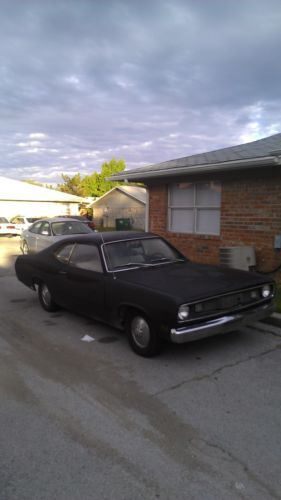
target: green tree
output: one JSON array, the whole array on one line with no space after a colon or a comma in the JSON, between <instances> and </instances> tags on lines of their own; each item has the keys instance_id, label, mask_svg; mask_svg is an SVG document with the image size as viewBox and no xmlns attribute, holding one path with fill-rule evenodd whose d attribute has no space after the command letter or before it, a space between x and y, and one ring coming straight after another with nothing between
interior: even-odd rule
<instances>
[{"instance_id":1,"label":"green tree","mask_svg":"<svg viewBox=\"0 0 281 500\"><path fill-rule=\"evenodd\" d=\"M100 173L94 172L90 175L87 175L82 178L79 172L72 177L62 173L63 184L58 185L58 189L68 193L86 197L100 197L114 187L124 183L116 181L115 182L107 180L109 178L113 175L123 171L126 165L124 160L111 159L111 160L102 164Z\"/></svg>"},{"instance_id":2,"label":"green tree","mask_svg":"<svg viewBox=\"0 0 281 500\"><path fill-rule=\"evenodd\" d=\"M113 175L121 172L124 171L126 165L124 160L117 160L113 159L108 162L104 163L101 168L100 179L99 178L100 184L99 189L101 193L100 196L104 194L114 187L118 185L123 184L123 182L117 181L112 181L106 180L109 178Z\"/></svg>"},{"instance_id":3,"label":"green tree","mask_svg":"<svg viewBox=\"0 0 281 500\"><path fill-rule=\"evenodd\" d=\"M83 188L89 197L99 197L100 195L100 174L96 172L92 174L84 177L82 182Z\"/></svg>"},{"instance_id":4,"label":"green tree","mask_svg":"<svg viewBox=\"0 0 281 500\"><path fill-rule=\"evenodd\" d=\"M78 173L71 177L66 174L61 175L64 182L64 183L58 185L58 189L63 192L71 194L82 197L87 196L87 194L82 184L82 179L79 173Z\"/></svg>"}]
</instances>

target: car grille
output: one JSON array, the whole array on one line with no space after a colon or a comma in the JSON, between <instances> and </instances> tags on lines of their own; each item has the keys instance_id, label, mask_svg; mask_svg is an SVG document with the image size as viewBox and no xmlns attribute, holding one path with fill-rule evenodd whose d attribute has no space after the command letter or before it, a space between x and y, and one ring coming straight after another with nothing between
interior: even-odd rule
<instances>
[{"instance_id":1,"label":"car grille","mask_svg":"<svg viewBox=\"0 0 281 500\"><path fill-rule=\"evenodd\" d=\"M259 287L237 291L237 292L220 295L215 297L198 302L190 304L190 315L187 321L193 321L197 319L202 319L208 317L214 317L219 315L233 312L257 306L257 305L271 300L272 295L266 299L262 297L261 291L263 286Z\"/></svg>"}]
</instances>

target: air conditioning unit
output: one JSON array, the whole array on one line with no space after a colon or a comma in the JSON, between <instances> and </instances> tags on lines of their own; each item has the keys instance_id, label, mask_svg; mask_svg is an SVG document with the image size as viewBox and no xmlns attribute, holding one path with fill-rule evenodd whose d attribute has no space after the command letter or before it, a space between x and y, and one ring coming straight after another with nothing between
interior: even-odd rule
<instances>
[{"instance_id":1,"label":"air conditioning unit","mask_svg":"<svg viewBox=\"0 0 281 500\"><path fill-rule=\"evenodd\" d=\"M238 246L234 247L224 247L220 248L220 263L228 267L244 270L249 270L256 265L255 250L253 246Z\"/></svg>"}]
</instances>

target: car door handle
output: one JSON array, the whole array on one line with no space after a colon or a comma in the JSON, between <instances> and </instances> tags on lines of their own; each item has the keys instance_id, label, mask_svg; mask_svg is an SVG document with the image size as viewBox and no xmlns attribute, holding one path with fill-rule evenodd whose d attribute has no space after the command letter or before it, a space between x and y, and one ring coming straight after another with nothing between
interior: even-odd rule
<instances>
[{"instance_id":1,"label":"car door handle","mask_svg":"<svg viewBox=\"0 0 281 500\"><path fill-rule=\"evenodd\" d=\"M61 270L57 273L61 275L66 275L67 273L67 271L66 271Z\"/></svg>"}]
</instances>

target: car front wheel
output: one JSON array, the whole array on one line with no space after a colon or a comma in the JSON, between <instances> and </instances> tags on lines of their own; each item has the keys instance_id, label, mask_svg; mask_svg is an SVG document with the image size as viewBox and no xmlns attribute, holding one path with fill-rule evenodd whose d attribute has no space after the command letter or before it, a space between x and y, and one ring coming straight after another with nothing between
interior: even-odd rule
<instances>
[{"instance_id":1,"label":"car front wheel","mask_svg":"<svg viewBox=\"0 0 281 500\"><path fill-rule=\"evenodd\" d=\"M160 348L160 340L157 334L152 326L150 321L141 313L136 312L129 315L126 325L126 331L128 338L129 343L133 351L142 356L147 357L151 357L155 355L159 352Z\"/></svg>"},{"instance_id":2,"label":"car front wheel","mask_svg":"<svg viewBox=\"0 0 281 500\"><path fill-rule=\"evenodd\" d=\"M57 310L58 309L58 305L53 301L51 293L48 287L45 283L41 282L39 285L38 290L38 295L40 303L44 310L48 311L49 312L53 312Z\"/></svg>"},{"instance_id":3,"label":"car front wheel","mask_svg":"<svg viewBox=\"0 0 281 500\"><path fill-rule=\"evenodd\" d=\"M22 245L22 251L24 255L30 254L29 253L29 249L28 245L26 241L24 241Z\"/></svg>"}]
</instances>

